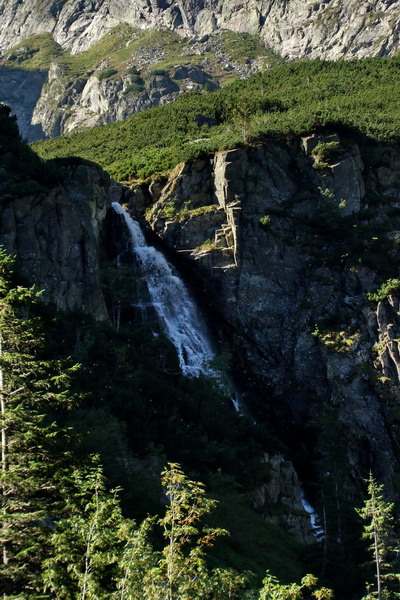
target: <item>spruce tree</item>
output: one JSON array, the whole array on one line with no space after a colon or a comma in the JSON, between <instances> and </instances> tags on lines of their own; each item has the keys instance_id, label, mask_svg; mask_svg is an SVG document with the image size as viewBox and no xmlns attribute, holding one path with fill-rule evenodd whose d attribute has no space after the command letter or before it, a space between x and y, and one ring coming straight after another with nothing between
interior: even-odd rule
<instances>
[{"instance_id":1,"label":"spruce tree","mask_svg":"<svg viewBox=\"0 0 400 600\"><path fill-rule=\"evenodd\" d=\"M41 320L33 315L32 309L38 296L34 289L15 285L13 281L14 260L0 249L0 386L1 476L0 485L1 501L0 512L1 532L0 536L1 556L0 587L3 592L3 598L32 598L41 592L41 562L46 554L47 540L52 530L54 519L61 515L63 501L59 486L60 477L70 459L68 453L60 451L59 442L62 432L54 420L49 417L49 410L70 403L68 389L71 374L76 368L62 361L45 360L43 352L44 342Z\"/></svg>"},{"instance_id":2,"label":"spruce tree","mask_svg":"<svg viewBox=\"0 0 400 600\"><path fill-rule=\"evenodd\" d=\"M204 487L201 483L190 481L184 474L179 465L170 463L162 474L162 481L169 503L165 516L160 521L166 542L159 565L160 578L155 577L153 581L162 586L165 599L170 600L181 597L188 598L200 598L206 596L204 586L208 585L208 576L205 560L205 550L207 546L211 546L217 536L228 533L223 529L210 529L201 527L201 519L215 507L216 501L206 497Z\"/></svg>"},{"instance_id":3,"label":"spruce tree","mask_svg":"<svg viewBox=\"0 0 400 600\"><path fill-rule=\"evenodd\" d=\"M57 600L109 600L115 587L115 581L117 574L117 566L121 556L124 541L120 533L124 520L121 513L117 492L108 492L102 470L97 458L93 457L93 466L81 467L69 474L65 482L66 500L66 517L56 523L50 539L51 555L44 563L43 577L46 591Z\"/></svg>"},{"instance_id":4,"label":"spruce tree","mask_svg":"<svg viewBox=\"0 0 400 600\"><path fill-rule=\"evenodd\" d=\"M398 575L393 573L393 561L394 551L398 543L396 540L394 530L394 520L393 516L394 504L385 500L383 493L383 485L377 483L370 471L368 481L368 497L361 509L356 509L356 511L362 519L366 521L362 537L370 541L369 549L372 555L376 574L377 595L380 599L384 592L390 591L384 585L385 580L398 579Z\"/></svg>"}]
</instances>

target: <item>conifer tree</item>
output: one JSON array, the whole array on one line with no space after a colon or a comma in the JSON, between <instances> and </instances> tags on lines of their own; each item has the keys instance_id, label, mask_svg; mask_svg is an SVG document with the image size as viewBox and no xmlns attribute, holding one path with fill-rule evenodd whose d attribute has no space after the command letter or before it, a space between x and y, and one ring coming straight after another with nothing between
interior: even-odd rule
<instances>
[{"instance_id":1,"label":"conifer tree","mask_svg":"<svg viewBox=\"0 0 400 600\"><path fill-rule=\"evenodd\" d=\"M385 590L384 585L384 581L392 578L397 578L392 571L392 564L393 552L396 545L394 531L394 521L393 514L394 504L385 500L383 493L383 485L377 483L370 471L368 481L368 497L361 509L355 509L360 517L368 523L365 524L362 537L370 541L369 549L372 554L376 573L377 595L380 599Z\"/></svg>"},{"instance_id":2,"label":"conifer tree","mask_svg":"<svg viewBox=\"0 0 400 600\"><path fill-rule=\"evenodd\" d=\"M204 487L201 483L191 481L184 474L179 465L170 463L162 474L162 481L169 503L165 516L160 521L166 542L159 565L159 576L152 579L157 585L162 586L165 600L174 600L181 597L188 598L200 598L206 596L204 588L209 584L205 560L205 548L212 545L217 536L228 534L225 530L201 528L201 519L215 507L216 501L206 497Z\"/></svg>"},{"instance_id":3,"label":"conifer tree","mask_svg":"<svg viewBox=\"0 0 400 600\"><path fill-rule=\"evenodd\" d=\"M166 543L158 560L157 566L151 570L145 580L148 600L197 600L223 597L219 594L222 590L231 598L235 598L238 591L246 585L248 580L247 574L239 575L233 570L216 569L212 571L208 569L206 561L206 550L212 546L218 536L229 534L226 530L219 528L209 528L202 525L202 519L214 509L218 502L207 497L202 483L191 481L183 472L179 464L169 463L162 475L162 483L168 500L168 504L165 516L159 520Z\"/></svg>"},{"instance_id":4,"label":"conifer tree","mask_svg":"<svg viewBox=\"0 0 400 600\"><path fill-rule=\"evenodd\" d=\"M0 390L1 470L0 490L1 496L0 516L1 530L0 536L1 554L0 587L3 592L3 598L19 598L32 597L41 590L41 562L46 552L46 540L50 533L53 519L59 514L62 500L58 488L58 478L68 460L68 454L59 451L58 444L61 432L57 425L49 416L49 408L64 405L68 400L68 386L71 373L76 368L59 361L46 361L43 357L43 338L41 322L32 315L32 307L38 297L33 288L26 288L12 284L14 263L4 250L0 250Z\"/></svg>"},{"instance_id":5,"label":"conifer tree","mask_svg":"<svg viewBox=\"0 0 400 600\"><path fill-rule=\"evenodd\" d=\"M117 580L117 590L113 596L113 600L225 600L238 598L239 591L247 585L249 578L248 573L239 574L232 569L209 569L206 563L206 551L214 542L217 536L227 534L225 530L202 527L201 521L214 507L217 502L206 497L204 487L201 483L192 481L186 477L179 465L171 462L162 474L162 482L168 499L168 503L165 516L159 519L149 518L144 521L139 528L125 520L119 533L119 537L124 540L124 549L118 565L120 574ZM150 535L157 522L162 528L165 545L161 551L156 551L150 541Z\"/></svg>"},{"instance_id":6,"label":"conifer tree","mask_svg":"<svg viewBox=\"0 0 400 600\"><path fill-rule=\"evenodd\" d=\"M51 555L44 563L43 577L46 591L56 600L108 600L115 588L116 569L124 542L120 533L123 522L117 492L107 492L105 479L98 461L94 456L92 466L82 467L69 474L65 482L66 500L66 518L60 520L56 523L50 540L51 548Z\"/></svg>"}]
</instances>

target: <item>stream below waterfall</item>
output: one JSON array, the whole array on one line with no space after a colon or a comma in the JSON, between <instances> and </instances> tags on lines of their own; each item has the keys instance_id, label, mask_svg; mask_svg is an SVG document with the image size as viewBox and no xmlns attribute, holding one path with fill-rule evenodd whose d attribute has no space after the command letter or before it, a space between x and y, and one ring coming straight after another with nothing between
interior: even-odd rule
<instances>
[{"instance_id":1,"label":"stream below waterfall","mask_svg":"<svg viewBox=\"0 0 400 600\"><path fill-rule=\"evenodd\" d=\"M123 217L130 234L131 250L137 260L142 276L146 283L152 304L165 333L175 347L177 352L180 366L184 375L192 377L197 377L201 375L216 376L216 372L209 366L215 355L212 349L206 326L195 303L177 272L168 262L162 253L155 248L147 244L138 222L132 219L119 203L112 204L114 210Z\"/></svg>"}]
</instances>

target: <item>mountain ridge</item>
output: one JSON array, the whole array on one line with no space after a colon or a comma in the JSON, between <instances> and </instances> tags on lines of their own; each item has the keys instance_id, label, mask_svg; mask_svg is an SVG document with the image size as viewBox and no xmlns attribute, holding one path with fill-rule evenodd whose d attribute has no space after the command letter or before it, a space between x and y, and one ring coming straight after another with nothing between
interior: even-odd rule
<instances>
[{"instance_id":1,"label":"mountain ridge","mask_svg":"<svg viewBox=\"0 0 400 600\"><path fill-rule=\"evenodd\" d=\"M209 91L235 78L244 78L259 70L266 69L282 60L313 59L336 60L397 55L399 43L400 1L334 0L306 4L297 0L219 0L195 2L191 0L167 0L151 1L99 0L91 4L74 0L66 2L24 0L18 3L6 0L1 7L2 27L0 33L0 100L12 106L19 119L22 133L29 141L55 136L84 128L120 120L148 108L169 102L186 91ZM25 102L28 96L35 97L36 101Z\"/></svg>"},{"instance_id":2,"label":"mountain ridge","mask_svg":"<svg viewBox=\"0 0 400 600\"><path fill-rule=\"evenodd\" d=\"M58 44L74 53L86 50L112 28L123 22L142 29L164 28L176 31L185 36L204 35L223 29L260 35L262 39L284 58L294 59L303 57L331 59L389 55L397 51L398 43L398 29L399 1L379 0L356 2L352 0L330 0L326 2L305 3L298 0L244 0L215 0L195 2L191 0L162 0L126 2L122 0L101 0L88 4L73 0L69 2L46 1L39 4L35 2L14 3L10 1L3 3L2 16L4 26L0 35L0 48L3 52L33 34L50 32Z\"/></svg>"}]
</instances>

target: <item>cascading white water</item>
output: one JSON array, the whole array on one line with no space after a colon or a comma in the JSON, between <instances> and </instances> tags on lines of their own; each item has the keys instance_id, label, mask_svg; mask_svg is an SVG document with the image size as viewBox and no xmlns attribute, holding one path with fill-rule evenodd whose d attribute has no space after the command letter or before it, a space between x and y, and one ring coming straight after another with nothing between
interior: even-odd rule
<instances>
[{"instance_id":1,"label":"cascading white water","mask_svg":"<svg viewBox=\"0 0 400 600\"><path fill-rule=\"evenodd\" d=\"M318 516L314 508L310 504L306 498L306 497L303 491L301 500L303 507L309 516L312 529L317 540L319 541L323 540L325 536L325 532L318 522Z\"/></svg>"},{"instance_id":2,"label":"cascading white water","mask_svg":"<svg viewBox=\"0 0 400 600\"><path fill-rule=\"evenodd\" d=\"M216 376L216 374L210 366L210 362L214 356L205 328L195 304L191 298L184 284L174 269L167 261L161 252L152 247L147 245L139 224L130 217L120 204L115 202L113 206L114 210L124 218L131 236L132 250L138 261L154 307L167 336L176 348L181 369L184 375L195 377L202 375Z\"/></svg>"}]
</instances>

